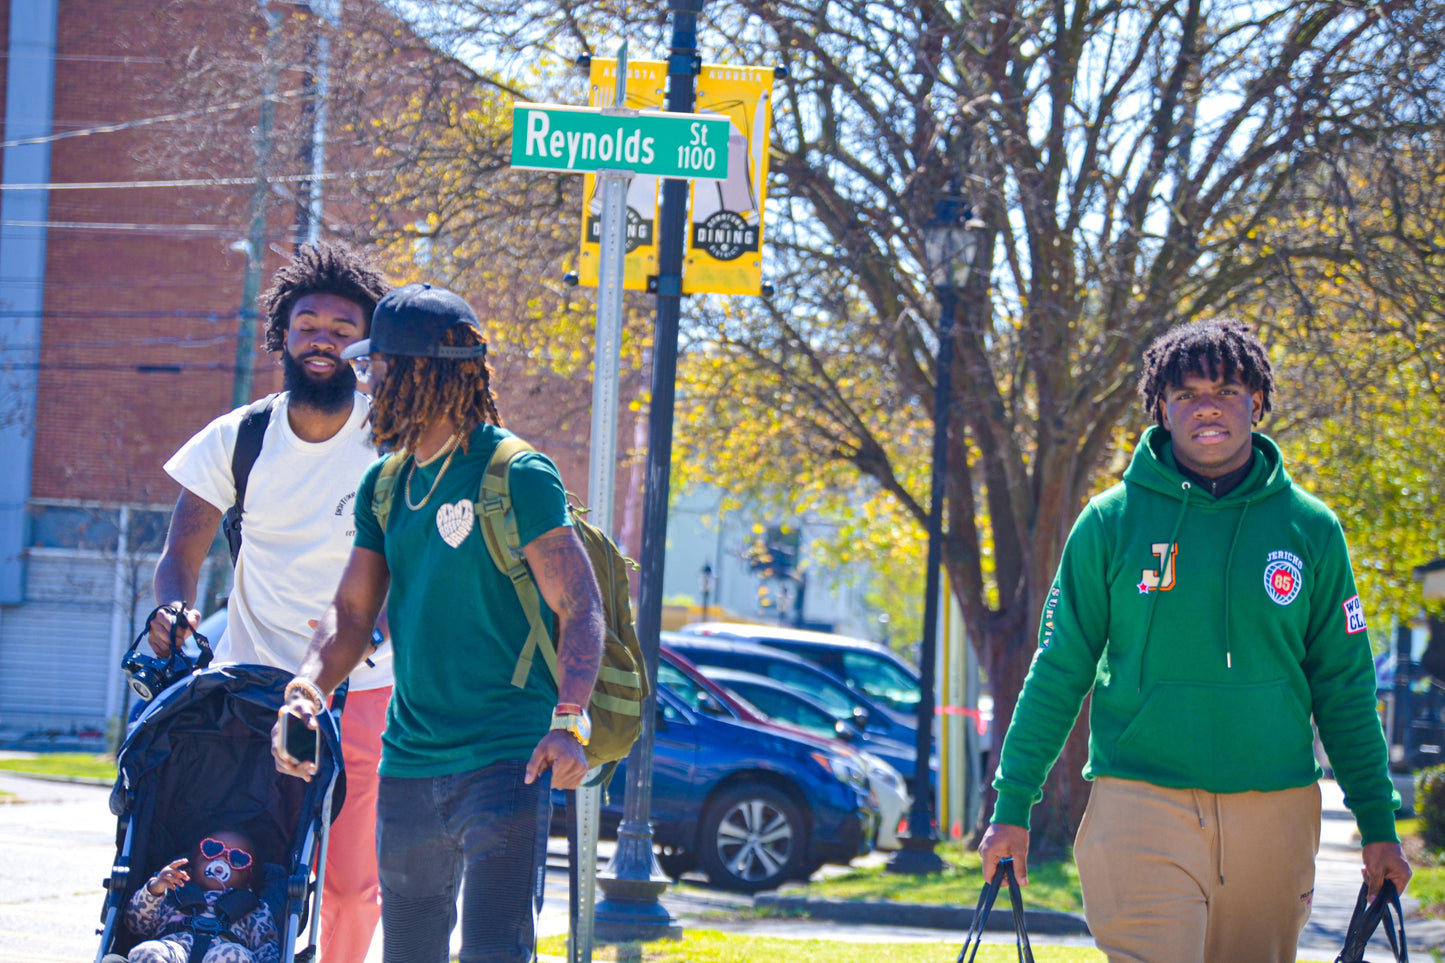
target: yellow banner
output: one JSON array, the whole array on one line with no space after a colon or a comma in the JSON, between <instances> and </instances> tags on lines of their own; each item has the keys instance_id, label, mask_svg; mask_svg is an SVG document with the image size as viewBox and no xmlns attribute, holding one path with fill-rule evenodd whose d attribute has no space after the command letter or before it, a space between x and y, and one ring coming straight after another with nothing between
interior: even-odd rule
<instances>
[{"instance_id":1,"label":"yellow banner","mask_svg":"<svg viewBox=\"0 0 1445 963\"><path fill-rule=\"evenodd\" d=\"M763 233L763 212L768 164L772 88L775 74L772 68L704 65L697 80L696 113L722 113L733 123L729 141L728 178L724 181L693 181L687 248L682 285L683 293L760 294Z\"/></svg>"},{"instance_id":2,"label":"yellow banner","mask_svg":"<svg viewBox=\"0 0 1445 963\"><path fill-rule=\"evenodd\" d=\"M657 275L657 177L637 176L630 181L626 198L626 234L624 265L624 288L645 291L649 275ZM599 279L600 242L602 201L596 193L596 178L590 174L584 176L582 232L577 274L579 284L597 287ZM660 110L664 100L667 62L628 60L625 107L643 110ZM614 106L617 64L615 59L593 58L590 68L590 105L594 107Z\"/></svg>"}]
</instances>

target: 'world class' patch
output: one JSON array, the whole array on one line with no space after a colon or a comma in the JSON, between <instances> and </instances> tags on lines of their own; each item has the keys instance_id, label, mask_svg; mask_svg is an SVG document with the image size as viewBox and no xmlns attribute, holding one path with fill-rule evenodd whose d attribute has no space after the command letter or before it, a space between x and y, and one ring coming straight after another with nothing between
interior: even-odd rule
<instances>
[{"instance_id":1,"label":"'world class' patch","mask_svg":"<svg viewBox=\"0 0 1445 963\"><path fill-rule=\"evenodd\" d=\"M1346 630L1348 634L1355 634L1365 631L1367 627L1360 596L1356 595L1342 603L1346 618Z\"/></svg>"}]
</instances>

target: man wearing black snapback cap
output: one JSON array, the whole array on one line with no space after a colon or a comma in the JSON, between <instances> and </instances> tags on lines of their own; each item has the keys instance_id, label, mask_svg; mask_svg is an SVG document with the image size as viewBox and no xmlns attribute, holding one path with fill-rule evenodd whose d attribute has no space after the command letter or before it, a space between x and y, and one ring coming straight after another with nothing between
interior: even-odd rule
<instances>
[{"instance_id":1,"label":"man wearing black snapback cap","mask_svg":"<svg viewBox=\"0 0 1445 963\"><path fill-rule=\"evenodd\" d=\"M585 775L586 712L602 655L603 609L591 565L570 523L562 481L550 459L528 451L510 461L509 486L520 546L535 581L557 654L558 673L531 671L520 685L512 680L530 625L511 580L492 563L474 508L484 474L498 445L507 438L492 393L485 339L473 310L461 297L442 288L414 283L391 291L377 304L368 338L343 352L373 389L372 432L379 449L395 452L366 471L357 492L355 545L336 595L287 694L287 711L308 719L364 655L374 614L387 602L394 650L395 685L384 736L377 813L385 956L388 963L445 959L461 880L464 874L461 961L530 961L534 952L536 895L550 814L549 786L574 789ZM307 778L315 769L277 751L278 769ZM396 483L389 493L377 483L384 475Z\"/></svg>"}]
</instances>

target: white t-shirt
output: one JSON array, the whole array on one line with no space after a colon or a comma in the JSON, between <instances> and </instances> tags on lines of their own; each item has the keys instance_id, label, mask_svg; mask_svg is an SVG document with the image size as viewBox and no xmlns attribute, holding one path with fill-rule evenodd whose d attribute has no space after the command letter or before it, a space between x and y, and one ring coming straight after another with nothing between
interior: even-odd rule
<instances>
[{"instance_id":1,"label":"white t-shirt","mask_svg":"<svg viewBox=\"0 0 1445 963\"><path fill-rule=\"evenodd\" d=\"M320 619L333 599L355 537L354 506L358 481L377 456L365 423L370 399L356 393L351 418L333 438L319 443L304 442L291 430L287 413L288 393L282 393L273 407L258 457L249 476L243 522L243 538L228 606L228 627L215 646L217 661L267 664L293 671L298 668L314 633L307 620ZM163 467L179 484L224 513L234 504L235 488L231 460L245 406L217 418L185 444ZM390 644L371 655L375 668L362 664L350 676L352 689L367 690L393 684Z\"/></svg>"}]
</instances>

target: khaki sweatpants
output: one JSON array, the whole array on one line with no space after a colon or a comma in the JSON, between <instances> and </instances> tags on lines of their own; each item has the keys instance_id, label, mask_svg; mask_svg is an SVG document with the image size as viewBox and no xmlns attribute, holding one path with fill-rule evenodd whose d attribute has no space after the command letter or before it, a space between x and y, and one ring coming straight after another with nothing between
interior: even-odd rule
<instances>
[{"instance_id":1,"label":"khaki sweatpants","mask_svg":"<svg viewBox=\"0 0 1445 963\"><path fill-rule=\"evenodd\" d=\"M1298 937L1310 914L1314 884L1314 862L1320 839L1321 796L1317 785L1280 791L1225 794L1165 788L1138 781L1102 777L1094 782L1075 847L1087 922L1097 945L1114 963L1294 963Z\"/></svg>"}]
</instances>

